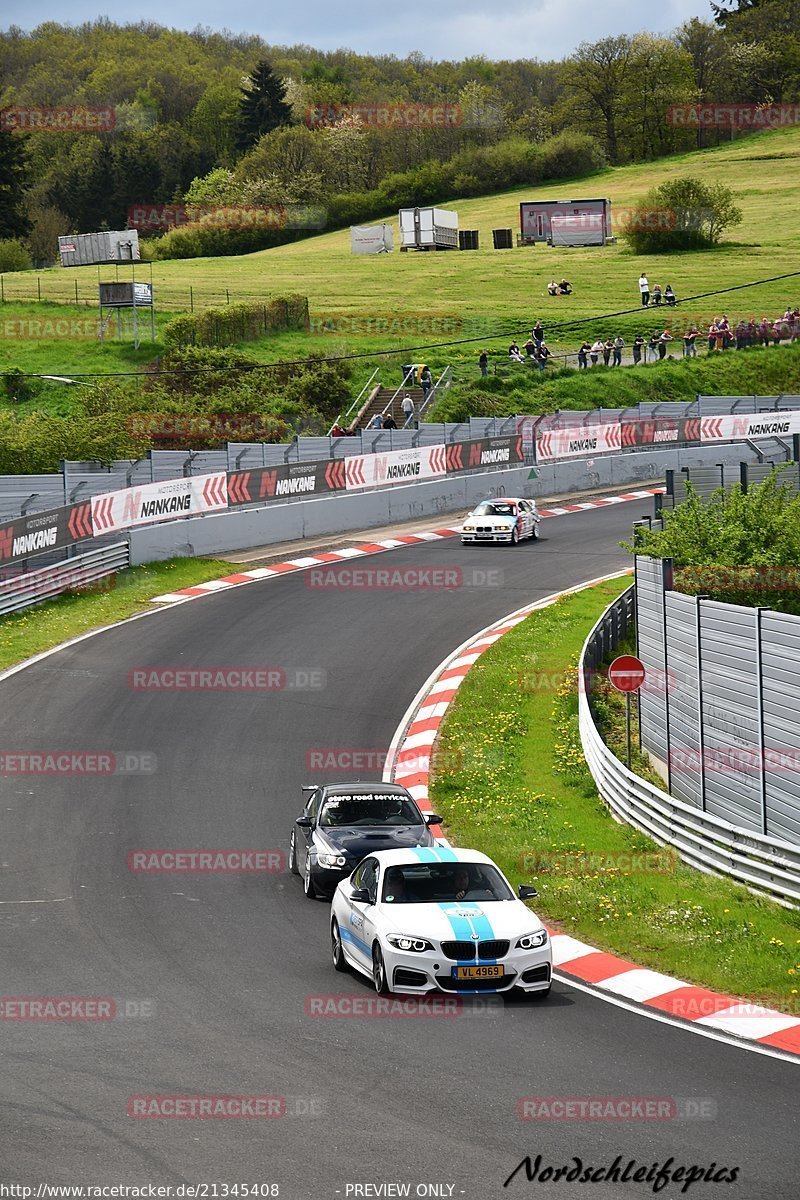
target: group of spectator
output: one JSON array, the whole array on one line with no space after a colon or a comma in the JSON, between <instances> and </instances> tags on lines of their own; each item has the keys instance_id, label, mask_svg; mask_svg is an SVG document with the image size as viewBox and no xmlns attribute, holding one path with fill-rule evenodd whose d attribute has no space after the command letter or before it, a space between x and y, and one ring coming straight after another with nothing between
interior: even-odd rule
<instances>
[{"instance_id":1,"label":"group of spectator","mask_svg":"<svg viewBox=\"0 0 800 1200\"><path fill-rule=\"evenodd\" d=\"M663 303L671 307L676 304L676 297L671 285L667 283L662 291L661 284L655 284L651 291L650 286L644 271L639 278L639 287L642 306L649 307L651 300L654 306L658 307Z\"/></svg>"},{"instance_id":2,"label":"group of spectator","mask_svg":"<svg viewBox=\"0 0 800 1200\"><path fill-rule=\"evenodd\" d=\"M511 360L521 363L527 363L543 371L546 367L551 353L545 342L545 332L541 322L537 320L521 351L516 341L512 342L508 350L508 355ZM482 375L488 375L488 354L485 349L480 355L479 364Z\"/></svg>"},{"instance_id":3,"label":"group of spectator","mask_svg":"<svg viewBox=\"0 0 800 1200\"><path fill-rule=\"evenodd\" d=\"M594 342L584 341L578 352L578 366L582 369L586 369L591 361L592 368L598 364L601 356L605 365L614 367L622 365L622 352L625 345L624 339L619 334L614 338L598 339ZM636 343L634 343L634 356L636 353Z\"/></svg>"},{"instance_id":4,"label":"group of spectator","mask_svg":"<svg viewBox=\"0 0 800 1200\"><path fill-rule=\"evenodd\" d=\"M547 290L550 296L568 295L572 294L572 284L563 277L559 284L554 280L550 281L547 286Z\"/></svg>"}]
</instances>

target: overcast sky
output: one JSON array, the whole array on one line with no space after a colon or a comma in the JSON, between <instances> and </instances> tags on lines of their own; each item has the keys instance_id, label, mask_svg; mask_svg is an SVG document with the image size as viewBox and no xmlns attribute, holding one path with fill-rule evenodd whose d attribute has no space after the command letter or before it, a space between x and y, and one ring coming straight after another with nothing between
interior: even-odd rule
<instances>
[{"instance_id":1,"label":"overcast sky","mask_svg":"<svg viewBox=\"0 0 800 1200\"><path fill-rule=\"evenodd\" d=\"M186 30L201 25L260 35L272 45L308 44L325 51L345 47L364 53L391 53L401 57L414 49L431 58L457 60L474 54L494 58L564 58L580 41L594 41L605 36L645 29L655 33L668 32L692 16L711 19L710 0L666 0L650 4L639 0L507 0L501 5L491 0L464 0L432 3L428 0L394 0L379 7L371 0L306 0L299 6L239 0L220 5L217 0L144 0L103 10L95 0L4 0L2 26L14 24L28 30L45 21L76 24L105 15L120 23L148 20Z\"/></svg>"}]
</instances>

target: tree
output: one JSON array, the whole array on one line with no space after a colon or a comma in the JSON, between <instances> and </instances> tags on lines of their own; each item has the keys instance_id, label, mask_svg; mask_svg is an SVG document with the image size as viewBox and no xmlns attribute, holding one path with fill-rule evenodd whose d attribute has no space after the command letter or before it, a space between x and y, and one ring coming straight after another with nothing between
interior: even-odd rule
<instances>
[{"instance_id":1,"label":"tree","mask_svg":"<svg viewBox=\"0 0 800 1200\"><path fill-rule=\"evenodd\" d=\"M30 226L23 209L24 189L27 174L23 144L17 135L4 131L0 131L0 238L12 238L25 235L29 230Z\"/></svg>"},{"instance_id":2,"label":"tree","mask_svg":"<svg viewBox=\"0 0 800 1200\"><path fill-rule=\"evenodd\" d=\"M619 123L623 107L623 93L630 64L632 49L632 39L626 35L603 38L594 44L582 43L564 65L564 83L566 88L583 106L590 125L594 126L599 118L601 122L604 146L611 163L619 162Z\"/></svg>"},{"instance_id":3,"label":"tree","mask_svg":"<svg viewBox=\"0 0 800 1200\"><path fill-rule=\"evenodd\" d=\"M694 101L703 104L716 97L724 99L723 84L727 48L724 34L714 24L702 21L695 17L680 27L675 37L676 45L690 57L695 91ZM696 133L696 144L699 149L709 143L708 130L698 125ZM719 142L719 129L715 137Z\"/></svg>"},{"instance_id":4,"label":"tree","mask_svg":"<svg viewBox=\"0 0 800 1200\"><path fill-rule=\"evenodd\" d=\"M237 144L241 150L249 149L265 134L290 123L292 113L285 97L285 87L281 79L266 60L261 60L249 76L249 86L241 88L241 98L239 104L239 134Z\"/></svg>"}]
</instances>

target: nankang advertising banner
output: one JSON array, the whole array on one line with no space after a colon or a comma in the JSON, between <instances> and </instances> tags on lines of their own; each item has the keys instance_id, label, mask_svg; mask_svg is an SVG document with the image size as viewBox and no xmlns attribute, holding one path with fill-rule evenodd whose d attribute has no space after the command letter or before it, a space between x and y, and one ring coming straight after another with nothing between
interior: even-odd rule
<instances>
[{"instance_id":1,"label":"nankang advertising banner","mask_svg":"<svg viewBox=\"0 0 800 1200\"><path fill-rule=\"evenodd\" d=\"M377 453L349 457L344 460L347 491L368 487L376 487L442 477L447 474L446 451L444 444L383 453Z\"/></svg>"},{"instance_id":2,"label":"nankang advertising banner","mask_svg":"<svg viewBox=\"0 0 800 1200\"><path fill-rule=\"evenodd\" d=\"M210 474L161 482L105 493L92 498L92 523L96 534L126 529L135 526L225 509L228 503L225 471Z\"/></svg>"},{"instance_id":3,"label":"nankang advertising banner","mask_svg":"<svg viewBox=\"0 0 800 1200\"><path fill-rule=\"evenodd\" d=\"M770 437L791 436L800 432L800 411L792 410L783 412L771 412L742 415L727 415L700 419L700 437L702 442L741 440Z\"/></svg>"},{"instance_id":4,"label":"nankang advertising banner","mask_svg":"<svg viewBox=\"0 0 800 1200\"><path fill-rule=\"evenodd\" d=\"M30 556L61 548L76 542L93 536L89 501L17 517L0 525L0 569L3 564L17 562Z\"/></svg>"},{"instance_id":5,"label":"nankang advertising banner","mask_svg":"<svg viewBox=\"0 0 800 1200\"><path fill-rule=\"evenodd\" d=\"M537 461L541 463L599 453L617 451L621 449L621 428L618 420L609 423L582 426L574 425L565 428L546 430L537 434Z\"/></svg>"}]
</instances>

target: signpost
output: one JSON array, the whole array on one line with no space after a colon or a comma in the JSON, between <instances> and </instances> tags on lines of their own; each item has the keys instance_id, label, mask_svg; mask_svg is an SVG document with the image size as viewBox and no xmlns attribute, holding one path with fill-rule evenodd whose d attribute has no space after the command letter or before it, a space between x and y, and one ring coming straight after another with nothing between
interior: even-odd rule
<instances>
[{"instance_id":1,"label":"signpost","mask_svg":"<svg viewBox=\"0 0 800 1200\"><path fill-rule=\"evenodd\" d=\"M626 764L629 770L631 766L631 715L630 700L632 692L638 692L644 682L646 673L643 663L637 657L630 655L621 655L613 661L608 670L609 683L626 696Z\"/></svg>"}]
</instances>

